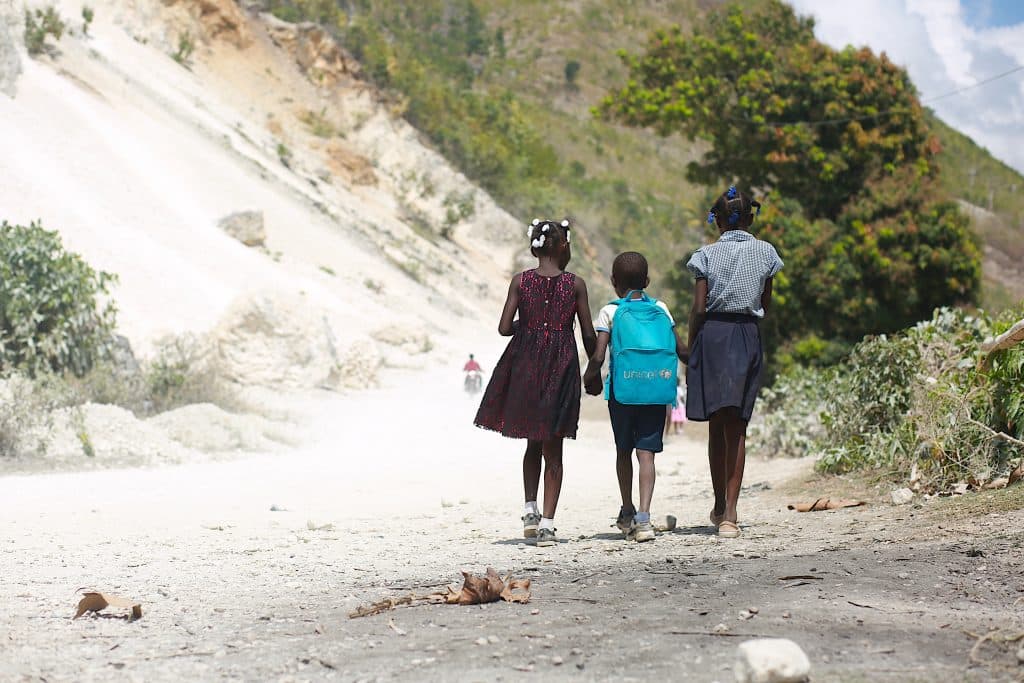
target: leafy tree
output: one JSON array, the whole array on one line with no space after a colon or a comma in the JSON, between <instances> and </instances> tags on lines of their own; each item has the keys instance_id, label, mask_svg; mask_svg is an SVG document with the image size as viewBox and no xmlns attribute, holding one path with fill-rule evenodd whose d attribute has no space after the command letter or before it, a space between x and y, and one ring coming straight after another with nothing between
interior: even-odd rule
<instances>
[{"instance_id":1,"label":"leafy tree","mask_svg":"<svg viewBox=\"0 0 1024 683\"><path fill-rule=\"evenodd\" d=\"M837 217L847 198L859 191L866 181L898 166L919 162L919 172L929 173L932 153L922 107L906 72L883 56L850 47L838 52L814 39L812 19L797 17L791 8L778 0L770 0L750 10L734 4L708 14L708 20L686 36L678 27L655 33L644 56L622 55L631 75L625 87L603 100L602 113L631 125L652 126L664 134L680 132L692 139L708 139L714 147L701 160L689 164L689 179L709 185L733 177L747 187L768 186L799 199L812 217Z\"/></svg>"},{"instance_id":2,"label":"leafy tree","mask_svg":"<svg viewBox=\"0 0 1024 683\"><path fill-rule=\"evenodd\" d=\"M116 276L95 270L79 256L65 250L57 232L45 230L37 221L28 226L12 225L4 220L0 225L0 370L5 374L17 369L33 375L49 371L85 374L105 350L114 330L116 312L112 302L101 302Z\"/></svg>"},{"instance_id":3,"label":"leafy tree","mask_svg":"<svg viewBox=\"0 0 1024 683\"><path fill-rule=\"evenodd\" d=\"M928 317L936 306L974 300L980 279L980 255L965 217L939 192L935 159L940 147L930 133L922 106L905 71L865 48L836 51L813 38L813 19L800 17L780 0L767 0L752 8L733 4L715 10L687 36L678 28L655 32L643 56L621 55L630 72L629 81L602 101L597 113L632 126L652 127L665 136L676 133L710 142L710 150L686 169L690 180L714 186L734 182L771 193L757 229L777 247L788 266L776 281L777 302L781 310L765 332L774 344L794 346L805 336L804 350L819 348L824 356L834 342L851 343L865 334L891 331Z\"/></svg>"}]
</instances>

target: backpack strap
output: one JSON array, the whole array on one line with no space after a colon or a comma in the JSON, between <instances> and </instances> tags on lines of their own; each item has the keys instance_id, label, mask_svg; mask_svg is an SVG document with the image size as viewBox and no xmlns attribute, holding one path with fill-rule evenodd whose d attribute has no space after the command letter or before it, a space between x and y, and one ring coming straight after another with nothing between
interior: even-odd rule
<instances>
[{"instance_id":1,"label":"backpack strap","mask_svg":"<svg viewBox=\"0 0 1024 683\"><path fill-rule=\"evenodd\" d=\"M652 298L643 290L629 290L624 297L609 301L609 305L618 305L635 301L642 301L650 303L657 303L657 300ZM642 296L638 299L633 299L631 296L639 292Z\"/></svg>"}]
</instances>

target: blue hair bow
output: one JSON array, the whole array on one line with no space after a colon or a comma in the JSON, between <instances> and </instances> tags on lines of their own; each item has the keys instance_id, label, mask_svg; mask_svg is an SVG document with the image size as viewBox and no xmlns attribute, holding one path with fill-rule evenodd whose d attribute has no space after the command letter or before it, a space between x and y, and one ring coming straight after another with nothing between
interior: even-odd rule
<instances>
[{"instance_id":1,"label":"blue hair bow","mask_svg":"<svg viewBox=\"0 0 1024 683\"><path fill-rule=\"evenodd\" d=\"M736 199L738 192L735 186L730 186L728 190L726 195L727 199Z\"/></svg>"},{"instance_id":2,"label":"blue hair bow","mask_svg":"<svg viewBox=\"0 0 1024 683\"><path fill-rule=\"evenodd\" d=\"M729 214L728 221L729 225L735 225L739 223L740 217L740 212L737 210Z\"/></svg>"},{"instance_id":3,"label":"blue hair bow","mask_svg":"<svg viewBox=\"0 0 1024 683\"><path fill-rule=\"evenodd\" d=\"M716 218L716 216L714 210L710 210L708 214L707 219L707 223L711 224L715 222Z\"/></svg>"}]
</instances>

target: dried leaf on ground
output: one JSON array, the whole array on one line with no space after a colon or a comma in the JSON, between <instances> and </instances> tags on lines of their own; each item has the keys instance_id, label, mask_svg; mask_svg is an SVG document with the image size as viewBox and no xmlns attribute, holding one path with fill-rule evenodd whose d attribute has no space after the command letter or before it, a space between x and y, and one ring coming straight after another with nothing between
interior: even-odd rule
<instances>
[{"instance_id":1,"label":"dried leaf on ground","mask_svg":"<svg viewBox=\"0 0 1024 683\"><path fill-rule=\"evenodd\" d=\"M493 568L488 568L486 573L482 578L463 571L464 581L462 588L457 591L448 586L445 591L421 595L411 594L401 598L390 598L365 606L361 606L349 614L350 618L362 617L380 613L401 606L408 606L418 604L450 604L469 605L493 602L500 600L518 603L527 603L530 598L530 579L517 580L507 575L503 580Z\"/></svg>"},{"instance_id":2,"label":"dried leaf on ground","mask_svg":"<svg viewBox=\"0 0 1024 683\"><path fill-rule=\"evenodd\" d=\"M501 578L493 568L488 568L484 577L479 577L467 572L463 572L464 582L462 589L457 592L451 592L445 597L448 604L470 605L494 602L500 599L505 589L505 585Z\"/></svg>"},{"instance_id":3,"label":"dried leaf on ground","mask_svg":"<svg viewBox=\"0 0 1024 683\"><path fill-rule=\"evenodd\" d=\"M79 601L74 619L78 618L87 612L96 613L108 607L128 609L130 613L127 617L130 622L142 617L141 603L117 595L92 591L83 591L83 598Z\"/></svg>"},{"instance_id":4,"label":"dried leaf on ground","mask_svg":"<svg viewBox=\"0 0 1024 683\"><path fill-rule=\"evenodd\" d=\"M530 579L523 579L519 580L508 578L507 584L502 592L500 597L507 602L524 603L529 602L531 596L530 589L531 582Z\"/></svg>"},{"instance_id":5,"label":"dried leaf on ground","mask_svg":"<svg viewBox=\"0 0 1024 683\"><path fill-rule=\"evenodd\" d=\"M866 504L864 500L844 499L833 499L825 497L819 498L810 503L797 503L787 505L788 509L804 512L830 510L861 506Z\"/></svg>"}]
</instances>

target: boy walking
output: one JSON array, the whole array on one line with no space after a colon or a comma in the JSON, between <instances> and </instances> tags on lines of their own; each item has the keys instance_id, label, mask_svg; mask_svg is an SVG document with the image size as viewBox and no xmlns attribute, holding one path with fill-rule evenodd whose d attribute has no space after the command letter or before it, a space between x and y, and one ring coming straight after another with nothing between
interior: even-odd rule
<instances>
[{"instance_id":1,"label":"boy walking","mask_svg":"<svg viewBox=\"0 0 1024 683\"><path fill-rule=\"evenodd\" d=\"M644 291L649 283L647 259L637 252L624 252L613 261L611 282L619 298L602 308L595 323L598 336L597 345L584 374L584 384L588 394L596 395L602 392L601 370L609 347L612 353L606 394L616 447L616 469L622 504L615 524L628 538L643 542L654 540L655 533L649 517L656 475L654 463L655 454L662 451L666 404L672 403L676 395L678 359L685 358L685 350L674 329L675 323L666 305L649 297ZM639 511L634 507L632 496L633 470L632 456L635 450L639 467Z\"/></svg>"}]
</instances>

